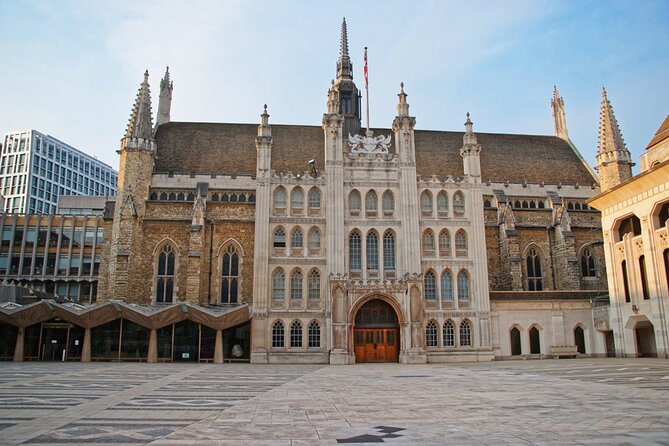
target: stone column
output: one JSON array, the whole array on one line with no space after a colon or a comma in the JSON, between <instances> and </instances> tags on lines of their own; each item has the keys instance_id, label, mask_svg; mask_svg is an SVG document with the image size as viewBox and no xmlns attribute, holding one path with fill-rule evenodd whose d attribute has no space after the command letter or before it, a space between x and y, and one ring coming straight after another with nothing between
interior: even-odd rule
<instances>
[{"instance_id":1,"label":"stone column","mask_svg":"<svg viewBox=\"0 0 669 446\"><path fill-rule=\"evenodd\" d=\"M151 328L150 335L148 351L148 356L147 361L150 363L156 363L158 355L157 352L157 328Z\"/></svg>"},{"instance_id":2,"label":"stone column","mask_svg":"<svg viewBox=\"0 0 669 446\"><path fill-rule=\"evenodd\" d=\"M85 330L84 338L83 342L81 358L81 362L91 362L91 328L86 327Z\"/></svg>"},{"instance_id":3,"label":"stone column","mask_svg":"<svg viewBox=\"0 0 669 446\"><path fill-rule=\"evenodd\" d=\"M13 361L20 362L24 360L24 347L25 331L25 327L19 327L17 335L15 347Z\"/></svg>"},{"instance_id":4,"label":"stone column","mask_svg":"<svg viewBox=\"0 0 669 446\"><path fill-rule=\"evenodd\" d=\"M222 330L217 328L216 333L215 344L214 359L214 363L219 364L223 363L223 349Z\"/></svg>"}]
</instances>

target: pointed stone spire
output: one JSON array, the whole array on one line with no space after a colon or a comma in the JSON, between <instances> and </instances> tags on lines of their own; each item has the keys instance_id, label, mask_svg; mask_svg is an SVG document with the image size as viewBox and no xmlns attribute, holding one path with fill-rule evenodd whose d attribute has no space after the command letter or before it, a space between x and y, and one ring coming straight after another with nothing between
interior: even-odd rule
<instances>
[{"instance_id":1,"label":"pointed stone spire","mask_svg":"<svg viewBox=\"0 0 669 446\"><path fill-rule=\"evenodd\" d=\"M144 75L144 79L141 85L134 104L126 131L124 136L127 138L141 138L153 140L153 132L151 102L148 78L149 74L147 69Z\"/></svg>"},{"instance_id":2,"label":"pointed stone spire","mask_svg":"<svg viewBox=\"0 0 669 446\"><path fill-rule=\"evenodd\" d=\"M459 152L463 158L464 173L472 182L479 182L481 174L480 165L480 155L481 147L478 143L477 138L473 131L473 123L470 118L470 115L467 111L465 126L465 133L463 137L463 145Z\"/></svg>"},{"instance_id":3,"label":"pointed stone spire","mask_svg":"<svg viewBox=\"0 0 669 446\"><path fill-rule=\"evenodd\" d=\"M258 137L271 137L271 128L269 124L269 115L267 111L267 104L264 104L264 109L261 115L261 122L258 128Z\"/></svg>"},{"instance_id":4,"label":"pointed stone spire","mask_svg":"<svg viewBox=\"0 0 669 446\"><path fill-rule=\"evenodd\" d=\"M400 93L398 94L399 102L397 106L397 116L402 117L409 116L409 105L406 100L408 95L404 92L404 86L403 81L400 85Z\"/></svg>"},{"instance_id":5,"label":"pointed stone spire","mask_svg":"<svg viewBox=\"0 0 669 446\"><path fill-rule=\"evenodd\" d=\"M165 74L160 84L160 92L158 110L156 123L154 131L161 125L170 122L170 115L172 95L173 87L173 83L170 78L169 67L167 67Z\"/></svg>"},{"instance_id":6,"label":"pointed stone spire","mask_svg":"<svg viewBox=\"0 0 669 446\"><path fill-rule=\"evenodd\" d=\"M602 87L602 98L600 116L598 151L596 157L597 166L600 176L600 185L602 192L632 177L631 167L633 166L630 153L626 147L619 127L605 89Z\"/></svg>"},{"instance_id":7,"label":"pointed stone spire","mask_svg":"<svg viewBox=\"0 0 669 446\"><path fill-rule=\"evenodd\" d=\"M559 94L556 86L554 84L554 92L553 97L551 100L551 106L554 122L554 128L555 136L565 140L569 140L568 132L567 128L565 111L563 98Z\"/></svg>"},{"instance_id":8,"label":"pointed stone spire","mask_svg":"<svg viewBox=\"0 0 669 446\"><path fill-rule=\"evenodd\" d=\"M347 25L344 17L341 27L341 34L340 53L339 58L337 64L337 79L352 79L352 66L349 55L348 48Z\"/></svg>"}]
</instances>

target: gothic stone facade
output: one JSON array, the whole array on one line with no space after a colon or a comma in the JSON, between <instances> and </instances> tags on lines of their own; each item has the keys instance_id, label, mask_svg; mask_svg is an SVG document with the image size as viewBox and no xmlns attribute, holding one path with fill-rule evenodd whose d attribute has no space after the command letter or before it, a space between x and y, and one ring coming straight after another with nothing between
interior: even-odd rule
<instances>
[{"instance_id":1,"label":"gothic stone facade","mask_svg":"<svg viewBox=\"0 0 669 446\"><path fill-rule=\"evenodd\" d=\"M593 324L591 300L606 288L598 213L584 203L597 192L596 178L568 138L562 100L555 91L553 106L557 136L475 134L468 114L464 132L416 130L403 87L399 94L396 116L389 129L361 129L360 94L353 80L344 22L336 79L329 90L322 126L270 125L266 107L259 125L170 122L172 86L168 72L162 81L157 123L153 126L147 73L139 91L122 144L118 199L108 210L106 228L109 242L100 272L99 301L117 300L144 305L187 303L205 306L248 304L251 308L251 362L309 362L347 364L361 361L438 362L517 357L543 357L562 350L585 354L605 354L605 336Z\"/></svg>"}]
</instances>

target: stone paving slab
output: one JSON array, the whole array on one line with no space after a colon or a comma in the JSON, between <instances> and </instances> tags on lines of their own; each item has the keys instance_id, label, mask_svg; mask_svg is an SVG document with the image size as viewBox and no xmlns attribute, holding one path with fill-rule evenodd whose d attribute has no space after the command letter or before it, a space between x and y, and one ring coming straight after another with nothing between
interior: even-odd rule
<instances>
[{"instance_id":1,"label":"stone paving slab","mask_svg":"<svg viewBox=\"0 0 669 446\"><path fill-rule=\"evenodd\" d=\"M511 361L487 363L407 365L395 364L363 364L352 366L215 364L59 363L0 363L0 444L44 444L259 445L409 444L486 445L669 445L669 360L576 360Z\"/></svg>"}]
</instances>

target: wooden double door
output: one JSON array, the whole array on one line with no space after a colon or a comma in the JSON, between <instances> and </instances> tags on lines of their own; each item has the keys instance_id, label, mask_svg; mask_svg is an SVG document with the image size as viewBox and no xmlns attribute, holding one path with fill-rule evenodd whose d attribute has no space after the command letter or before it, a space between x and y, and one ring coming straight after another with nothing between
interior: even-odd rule
<instances>
[{"instance_id":1,"label":"wooden double door","mask_svg":"<svg viewBox=\"0 0 669 446\"><path fill-rule=\"evenodd\" d=\"M399 355L399 328L395 311L388 303L380 300L370 300L356 313L354 333L354 347L356 362L397 362Z\"/></svg>"}]
</instances>

